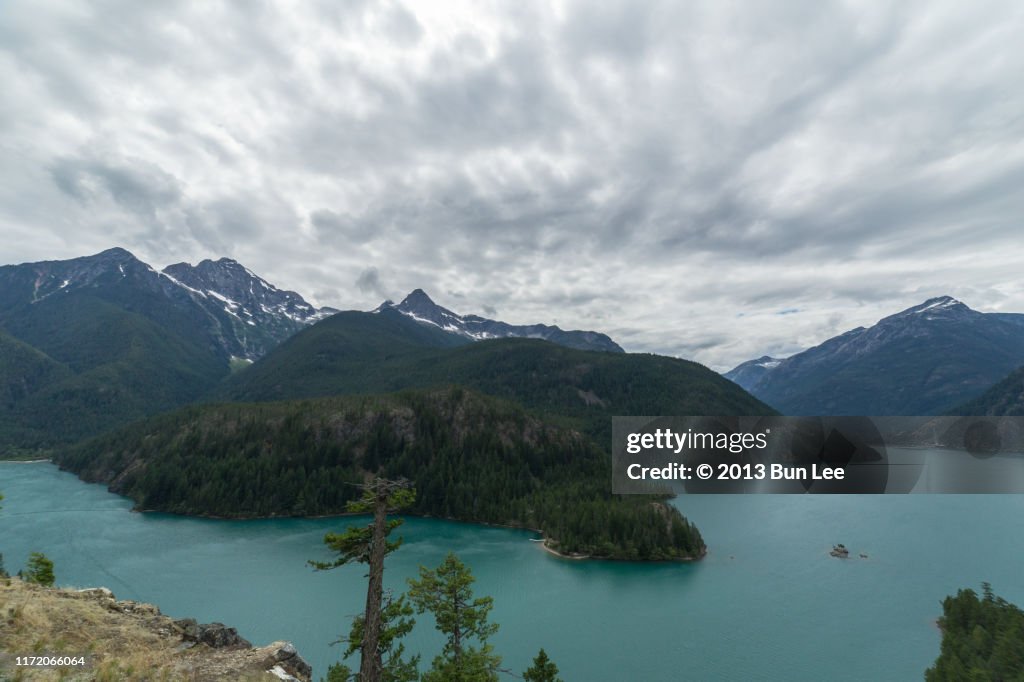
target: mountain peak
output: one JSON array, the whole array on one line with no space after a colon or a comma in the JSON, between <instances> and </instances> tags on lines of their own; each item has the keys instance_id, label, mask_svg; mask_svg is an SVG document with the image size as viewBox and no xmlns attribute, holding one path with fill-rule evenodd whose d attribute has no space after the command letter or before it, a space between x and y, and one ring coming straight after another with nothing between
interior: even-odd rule
<instances>
[{"instance_id":1,"label":"mountain peak","mask_svg":"<svg viewBox=\"0 0 1024 682\"><path fill-rule=\"evenodd\" d=\"M926 317L945 314L960 314L966 312L975 312L960 301L948 295L941 296L930 298L918 305L903 311L891 317L902 317L927 313Z\"/></svg>"},{"instance_id":2,"label":"mountain peak","mask_svg":"<svg viewBox=\"0 0 1024 682\"><path fill-rule=\"evenodd\" d=\"M416 288L405 297L400 305L408 304L427 303L436 305L426 292L420 288Z\"/></svg>"},{"instance_id":3,"label":"mountain peak","mask_svg":"<svg viewBox=\"0 0 1024 682\"><path fill-rule=\"evenodd\" d=\"M110 260L120 262L137 259L132 253L121 247L114 247L105 250L90 257L94 259Z\"/></svg>"},{"instance_id":4,"label":"mountain peak","mask_svg":"<svg viewBox=\"0 0 1024 682\"><path fill-rule=\"evenodd\" d=\"M789 358L769 372L751 373L748 391L788 415L924 415L940 413L976 395L1024 363L1024 315L980 313L951 296L937 296L883 319L873 326L836 336ZM740 383L748 378L733 376L742 365L726 376ZM761 360L746 362L748 368Z\"/></svg>"},{"instance_id":5,"label":"mountain peak","mask_svg":"<svg viewBox=\"0 0 1024 682\"><path fill-rule=\"evenodd\" d=\"M438 327L445 331L476 340L481 340L511 337L543 339L561 345L572 348L613 352L623 352L622 348L607 336L596 332L575 330L564 331L558 327L540 324L530 325L512 325L474 315L461 315L436 304L422 288L412 290L397 306L389 300L381 304L374 312L379 312L385 309L392 309L421 323Z\"/></svg>"},{"instance_id":6,"label":"mountain peak","mask_svg":"<svg viewBox=\"0 0 1024 682\"><path fill-rule=\"evenodd\" d=\"M231 327L233 337L240 339L240 347L231 349L231 354L252 360L258 358L271 345L289 336L300 328L336 312L333 308L316 309L295 292L279 289L232 258L222 257L215 260L206 258L194 266L184 262L167 266L163 272L175 283L184 287L198 298L201 304L215 311L225 323Z\"/></svg>"}]
</instances>

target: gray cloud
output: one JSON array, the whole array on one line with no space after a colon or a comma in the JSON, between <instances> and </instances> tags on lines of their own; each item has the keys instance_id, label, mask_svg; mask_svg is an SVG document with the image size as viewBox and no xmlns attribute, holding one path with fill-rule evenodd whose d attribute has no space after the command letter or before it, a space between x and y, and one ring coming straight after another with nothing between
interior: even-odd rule
<instances>
[{"instance_id":1,"label":"gray cloud","mask_svg":"<svg viewBox=\"0 0 1024 682\"><path fill-rule=\"evenodd\" d=\"M104 191L124 209L145 219L154 220L158 211L181 200L181 190L177 180L151 164L141 163L134 167L93 160L77 159L57 159L51 169L53 181L60 190L87 206L97 199L97 192Z\"/></svg>"},{"instance_id":2,"label":"gray cloud","mask_svg":"<svg viewBox=\"0 0 1024 682\"><path fill-rule=\"evenodd\" d=\"M355 281L355 285L358 290L365 294L372 294L379 297L385 297L384 288L381 283L379 273L376 267L369 267L362 271Z\"/></svg>"},{"instance_id":3,"label":"gray cloud","mask_svg":"<svg viewBox=\"0 0 1024 682\"><path fill-rule=\"evenodd\" d=\"M710 1L479 5L365 0L350 3L250 4L18 1L6 3L0 33L0 79L6 87L0 121L0 236L4 262L70 257L121 244L155 264L231 255L279 285L336 308L371 308L384 296L422 287L455 311L497 313L512 323L542 322L604 330L629 349L683 355L720 369L765 353L786 354L934 295L949 293L982 310L1024 311L1024 285L1019 276L1024 170L1024 92L1016 86L1024 61L1018 41L1024 18L1010 0L876 4L799 0L737 6Z\"/></svg>"}]
</instances>

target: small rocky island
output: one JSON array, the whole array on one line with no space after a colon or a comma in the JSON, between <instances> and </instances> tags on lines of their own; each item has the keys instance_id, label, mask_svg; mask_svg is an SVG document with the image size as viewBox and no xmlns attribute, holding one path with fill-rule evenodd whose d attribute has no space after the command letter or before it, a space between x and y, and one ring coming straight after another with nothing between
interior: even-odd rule
<instances>
[{"instance_id":1,"label":"small rocky island","mask_svg":"<svg viewBox=\"0 0 1024 682\"><path fill-rule=\"evenodd\" d=\"M844 544L840 543L833 546L829 553L831 557L845 559L850 557L850 551ZM860 552L858 556L862 559L868 559L868 554L864 552Z\"/></svg>"}]
</instances>

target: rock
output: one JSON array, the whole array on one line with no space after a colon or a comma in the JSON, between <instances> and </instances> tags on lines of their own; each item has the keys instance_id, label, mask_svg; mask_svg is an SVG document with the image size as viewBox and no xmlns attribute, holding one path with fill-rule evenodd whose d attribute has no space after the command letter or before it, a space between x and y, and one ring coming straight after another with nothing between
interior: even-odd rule
<instances>
[{"instance_id":1,"label":"rock","mask_svg":"<svg viewBox=\"0 0 1024 682\"><path fill-rule=\"evenodd\" d=\"M288 673L280 665L276 665L268 671L266 671L274 675L284 682L302 682L302 681Z\"/></svg>"},{"instance_id":2,"label":"rock","mask_svg":"<svg viewBox=\"0 0 1024 682\"><path fill-rule=\"evenodd\" d=\"M251 643L240 636L235 628L228 627L221 623L212 623L198 625L199 635L198 640L212 648L220 648L237 647L252 648Z\"/></svg>"},{"instance_id":3,"label":"rock","mask_svg":"<svg viewBox=\"0 0 1024 682\"><path fill-rule=\"evenodd\" d=\"M161 615L159 609L155 605L127 600L111 602L107 607L112 611L143 616L157 616Z\"/></svg>"},{"instance_id":4,"label":"rock","mask_svg":"<svg viewBox=\"0 0 1024 682\"><path fill-rule=\"evenodd\" d=\"M274 668L279 668L290 676L280 679L287 679L310 680L312 675L312 668L298 653L293 644L289 642L275 642L267 647L269 653L264 662L263 667L276 675Z\"/></svg>"},{"instance_id":5,"label":"rock","mask_svg":"<svg viewBox=\"0 0 1024 682\"><path fill-rule=\"evenodd\" d=\"M182 639L189 642L198 642L200 634L199 626L196 620L191 618L176 620L173 624L178 631Z\"/></svg>"},{"instance_id":6,"label":"rock","mask_svg":"<svg viewBox=\"0 0 1024 682\"><path fill-rule=\"evenodd\" d=\"M110 599L114 601L115 597L111 590L104 587L98 587L94 588L90 588L78 590L75 592L85 598L104 599Z\"/></svg>"},{"instance_id":7,"label":"rock","mask_svg":"<svg viewBox=\"0 0 1024 682\"><path fill-rule=\"evenodd\" d=\"M849 558L849 550L842 544L834 545L833 549L829 552L831 556L838 558Z\"/></svg>"}]
</instances>

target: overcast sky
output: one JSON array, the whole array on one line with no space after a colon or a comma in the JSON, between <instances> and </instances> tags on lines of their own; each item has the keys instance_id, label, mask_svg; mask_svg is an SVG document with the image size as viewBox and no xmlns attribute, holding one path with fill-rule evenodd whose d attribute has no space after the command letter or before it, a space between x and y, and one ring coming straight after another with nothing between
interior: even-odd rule
<instances>
[{"instance_id":1,"label":"overcast sky","mask_svg":"<svg viewBox=\"0 0 1024 682\"><path fill-rule=\"evenodd\" d=\"M516 323L543 322L607 332L627 349L693 358L721 371L759 354L786 355L939 294L952 294L978 310L1024 311L1024 2L916 2L577 2L218 2L4 0L0 8L0 263L68 258L122 245L153 266L227 256L319 305L366 309L422 286L442 306Z\"/></svg>"}]
</instances>

